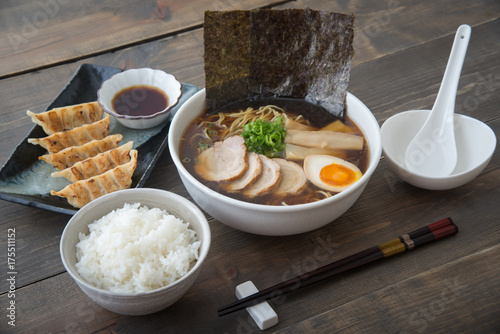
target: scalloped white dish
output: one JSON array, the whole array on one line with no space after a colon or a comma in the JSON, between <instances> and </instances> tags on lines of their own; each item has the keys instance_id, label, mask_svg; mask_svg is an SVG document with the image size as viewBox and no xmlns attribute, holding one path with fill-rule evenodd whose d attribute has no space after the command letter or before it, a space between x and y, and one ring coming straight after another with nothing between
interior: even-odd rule
<instances>
[{"instance_id":1,"label":"scalloped white dish","mask_svg":"<svg viewBox=\"0 0 500 334\"><path fill-rule=\"evenodd\" d=\"M117 121L128 128L137 129L147 129L158 125L166 121L170 116L172 108L176 106L182 94L182 90L181 83L172 75L160 70L148 68L141 68L137 69L131 69L115 74L103 82L100 88L97 92L97 101L106 112L115 117ZM127 102L127 106L136 105L145 101L150 95L146 87L157 90L166 97L165 103L165 108L147 115L134 115L119 113L114 107L113 101L121 92L134 87L142 87L135 92L137 93L127 96L133 100Z\"/></svg>"}]
</instances>

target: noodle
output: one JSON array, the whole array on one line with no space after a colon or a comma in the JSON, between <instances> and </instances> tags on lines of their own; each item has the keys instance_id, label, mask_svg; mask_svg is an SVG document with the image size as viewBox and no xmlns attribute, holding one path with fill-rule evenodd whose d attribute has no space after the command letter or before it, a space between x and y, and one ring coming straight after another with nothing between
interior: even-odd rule
<instances>
[{"instance_id":1,"label":"noodle","mask_svg":"<svg viewBox=\"0 0 500 334\"><path fill-rule=\"evenodd\" d=\"M328 198L332 196L333 195L329 192L323 191L324 190L319 190L315 192L322 195L326 198Z\"/></svg>"},{"instance_id":2,"label":"noodle","mask_svg":"<svg viewBox=\"0 0 500 334\"><path fill-rule=\"evenodd\" d=\"M241 110L233 113L224 113L220 112L216 115L211 115L207 120L199 122L198 127L204 127L202 132L205 139L212 141L223 140L227 137L243 133L243 127L247 124L258 119L272 122L279 117L288 117L297 122L308 124L302 115L291 117L287 116L282 108L274 105L267 105L256 109L250 107L245 110ZM218 133L209 133L215 126L219 129ZM229 128L222 123L227 121L232 124Z\"/></svg>"}]
</instances>

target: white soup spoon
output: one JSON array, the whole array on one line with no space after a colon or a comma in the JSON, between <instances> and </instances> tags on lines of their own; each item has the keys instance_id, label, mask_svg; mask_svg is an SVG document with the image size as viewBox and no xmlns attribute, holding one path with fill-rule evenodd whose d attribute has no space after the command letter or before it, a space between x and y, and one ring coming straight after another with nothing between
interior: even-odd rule
<instances>
[{"instance_id":1,"label":"white soup spoon","mask_svg":"<svg viewBox=\"0 0 500 334\"><path fill-rule=\"evenodd\" d=\"M414 173L434 177L441 177L450 175L456 167L457 161L457 150L455 140L453 116L454 114L456 93L461 72L471 33L471 26L463 24L458 28L447 65L439 91L431 112L426 121L415 137L410 143L405 153L405 163L407 168Z\"/></svg>"}]
</instances>

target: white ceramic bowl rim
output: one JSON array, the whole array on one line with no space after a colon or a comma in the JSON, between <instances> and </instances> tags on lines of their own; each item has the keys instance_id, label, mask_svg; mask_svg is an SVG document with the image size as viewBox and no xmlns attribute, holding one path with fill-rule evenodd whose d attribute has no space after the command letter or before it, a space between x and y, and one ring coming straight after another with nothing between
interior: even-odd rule
<instances>
[{"instance_id":1,"label":"white ceramic bowl rim","mask_svg":"<svg viewBox=\"0 0 500 334\"><path fill-rule=\"evenodd\" d=\"M210 243L210 232L208 228L204 233L208 233L208 238L206 240L200 240L202 243L199 256L194 266L184 275L175 281L163 287L152 290L141 292L133 293L115 292L99 288L88 282L72 269L66 261L63 252L62 241L60 244L60 252L63 265L72 278L79 284L98 292L107 295L112 295L116 297L146 296L151 294L155 294L164 290L170 289L183 281L200 267L203 263L208 254L208 250ZM195 211L199 211L199 214L204 215L197 206L185 198L174 193L170 193L175 196L190 210ZM162 191L158 189L144 188L134 188L135 191ZM88 209L82 208L73 216L80 215L84 215L86 211L90 210L91 208L89 205ZM64 229L62 235L64 235L69 226L69 222ZM117 192L104 195L102 198L106 196L111 196ZM207 249L207 251L202 254L201 250L203 248ZM120 190L123 192L128 190Z\"/></svg>"},{"instance_id":2,"label":"white ceramic bowl rim","mask_svg":"<svg viewBox=\"0 0 500 334\"><path fill-rule=\"evenodd\" d=\"M117 118L126 119L150 119L166 113L176 106L180 99L182 95L182 84L178 81L174 75L165 72L161 70L148 68L139 68L137 69L129 69L115 74L103 82L100 88L97 92L98 99L97 100L99 104L104 110L106 112L112 115ZM140 71L144 72L155 73L155 75L159 75L164 76L169 78L172 83L178 84L178 89L180 93L171 101L169 95L169 105L164 109L156 113L149 115L142 116L124 115L116 113L115 111L107 107L101 103L101 88L112 80L128 75L129 72L140 72ZM161 87L155 87L162 90Z\"/></svg>"},{"instance_id":3,"label":"white ceramic bowl rim","mask_svg":"<svg viewBox=\"0 0 500 334\"><path fill-rule=\"evenodd\" d=\"M366 171L360 179L353 185L347 189L328 198L313 202L286 206L268 205L247 202L229 197L215 191L205 186L187 171L177 155L172 155L176 166L182 168L183 174L186 177L193 183L211 195L224 202L233 205L245 208L251 210L253 209L268 212L292 212L312 209L326 205L330 202L339 200L350 195L365 184L365 180L370 178L379 163L374 162L375 156L378 161L381 155L382 149L381 138L377 135L376 142L372 142L369 148L369 165ZM379 128L377 120L371 112L365 117L369 117L372 122ZM177 112L172 121L171 128L175 127L176 119L183 117ZM356 97L348 92L349 98L363 105L365 105ZM205 94L205 89L203 89L190 98L193 98L199 94Z\"/></svg>"},{"instance_id":4,"label":"white ceramic bowl rim","mask_svg":"<svg viewBox=\"0 0 500 334\"><path fill-rule=\"evenodd\" d=\"M472 167L467 170L457 173L452 174L448 176L442 177L431 176L419 174L418 172L414 172L407 169L405 165L398 160L393 157L384 150L385 156L389 159L401 170L402 170L409 175L413 175L419 178L431 181L450 180L460 179L465 175L469 173L476 168L481 165L485 161L478 161L476 165ZM493 133L493 138L495 138L495 144L491 146L490 150L486 155L490 157L494 152L496 145L496 137L493 132L493 130L482 122L472 117L466 115L460 114L454 114L457 116L468 120L474 122L480 123L485 125L485 130L490 131ZM421 109L423 110L410 110L399 113L390 117L382 124L381 131L383 132L384 127L387 123L389 121L405 113L413 113L417 112L426 111L430 112L431 110Z\"/></svg>"}]
</instances>

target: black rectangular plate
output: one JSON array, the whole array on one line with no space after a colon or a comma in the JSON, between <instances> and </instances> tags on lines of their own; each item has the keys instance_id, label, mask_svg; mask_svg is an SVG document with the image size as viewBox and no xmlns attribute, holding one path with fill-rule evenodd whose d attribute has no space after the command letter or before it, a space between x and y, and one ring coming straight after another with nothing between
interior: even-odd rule
<instances>
[{"instance_id":1,"label":"black rectangular plate","mask_svg":"<svg viewBox=\"0 0 500 334\"><path fill-rule=\"evenodd\" d=\"M42 179L51 175L32 175L37 169L33 169L36 164L44 163L37 158L47 152L38 145L33 145L27 142L27 138L39 138L47 136L39 125L35 125L25 138L16 147L0 171L0 199L65 214L73 215L78 210L68 204L66 199L51 195L47 193L41 194L34 194L30 191L25 191L26 182L30 182L34 179ZM134 149L139 150L137 167L132 178L132 187L142 187L149 176L155 164L167 145L170 120L181 105L190 97L199 91L198 87L190 84L182 83L182 96L178 103L172 110L169 120L152 129L144 130L137 130L129 129L121 125L113 119L110 128L110 134L121 133L124 137L121 144L125 143L129 140L134 140ZM45 110L48 110L59 107L84 103L97 100L97 91L103 82L113 75L122 71L121 69L105 66L89 64L82 64L73 75L57 96Z\"/></svg>"}]
</instances>

